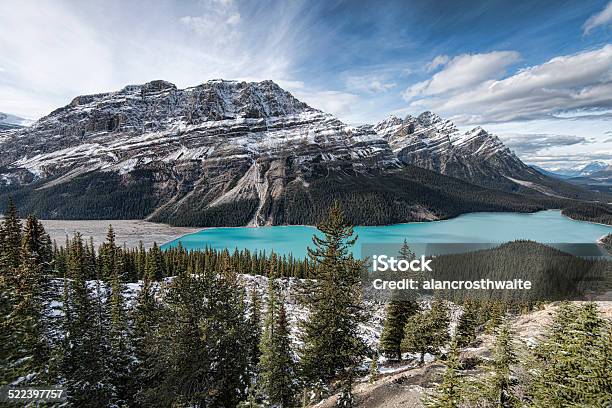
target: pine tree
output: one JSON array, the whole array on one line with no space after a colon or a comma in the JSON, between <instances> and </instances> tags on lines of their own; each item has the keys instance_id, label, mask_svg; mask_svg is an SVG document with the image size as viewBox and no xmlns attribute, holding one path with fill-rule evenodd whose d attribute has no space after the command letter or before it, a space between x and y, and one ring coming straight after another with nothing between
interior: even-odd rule
<instances>
[{"instance_id":1,"label":"pine tree","mask_svg":"<svg viewBox=\"0 0 612 408\"><path fill-rule=\"evenodd\" d=\"M87 264L83 242L78 232L71 242L68 254L68 280L64 304L65 324L64 330L66 334L63 340L61 354L60 373L68 391L68 401L75 406L103 407L108 405L112 399L112 391L108 382L108 371L105 366L104 359L107 351L102 343L100 313L96 306L100 299L94 299L91 295L87 286L86 277L92 272L87 270Z\"/></svg>"},{"instance_id":2,"label":"pine tree","mask_svg":"<svg viewBox=\"0 0 612 408\"><path fill-rule=\"evenodd\" d=\"M521 406L521 402L515 390L516 387L512 378L512 374L513 366L518 363L518 358L515 351L514 342L510 324L505 320L497 329L491 364L492 375L475 382L474 393L466 392L466 397L470 399L477 406L493 406L501 408L509 408Z\"/></svg>"},{"instance_id":3,"label":"pine tree","mask_svg":"<svg viewBox=\"0 0 612 408\"><path fill-rule=\"evenodd\" d=\"M458 347L466 347L471 346L476 338L479 325L480 316L479 315L480 309L479 304L475 299L468 298L463 303L463 312L460 317L457 326Z\"/></svg>"},{"instance_id":4,"label":"pine tree","mask_svg":"<svg viewBox=\"0 0 612 408\"><path fill-rule=\"evenodd\" d=\"M2 239L0 239L0 270L3 275L8 275L15 269L19 267L20 261L20 246L22 238L21 234L22 228L21 222L14 204L11 198L9 198L0 231L2 235Z\"/></svg>"},{"instance_id":5,"label":"pine tree","mask_svg":"<svg viewBox=\"0 0 612 408\"><path fill-rule=\"evenodd\" d=\"M404 337L402 341L402 350L406 352L417 353L420 355L420 365L424 363L425 354L440 355L440 349L450 340L449 329L449 315L448 308L443 300L436 298L432 303L430 310L415 315L410 318L405 326Z\"/></svg>"},{"instance_id":6,"label":"pine tree","mask_svg":"<svg viewBox=\"0 0 612 408\"><path fill-rule=\"evenodd\" d=\"M151 277L155 281L159 281L166 276L166 273L163 256L159 248L155 242L147 255L145 263L145 274Z\"/></svg>"},{"instance_id":7,"label":"pine tree","mask_svg":"<svg viewBox=\"0 0 612 408\"><path fill-rule=\"evenodd\" d=\"M250 378L254 378L257 374L257 367L259 363L261 354L260 347L262 336L261 305L261 298L255 286L251 289L250 300L250 304L248 310L248 326L251 328L248 336L248 341L249 345L248 349Z\"/></svg>"},{"instance_id":8,"label":"pine tree","mask_svg":"<svg viewBox=\"0 0 612 408\"><path fill-rule=\"evenodd\" d=\"M462 401L462 382L458 372L460 367L459 356L459 351L456 338L453 337L447 359L445 362L446 369L443 375L442 383L439 385L434 393L425 397L423 402L426 407L431 408L455 408L459 407Z\"/></svg>"},{"instance_id":9,"label":"pine tree","mask_svg":"<svg viewBox=\"0 0 612 408\"><path fill-rule=\"evenodd\" d=\"M131 340L137 365L135 369L135 376L132 389L135 394L136 403L143 403L146 399L147 390L153 387L155 380L154 374L157 363L156 346L154 334L158 328L159 312L159 308L155 298L154 275L144 274L143 279L142 286L137 296L136 303L133 312L133 330ZM139 257L144 260L144 256L139 251ZM152 274L152 270L148 269L147 271Z\"/></svg>"},{"instance_id":10,"label":"pine tree","mask_svg":"<svg viewBox=\"0 0 612 408\"><path fill-rule=\"evenodd\" d=\"M268 282L268 295L266 317L264 325L264 330L261 340L261 356L259 364L259 387L270 405L287 408L294 406L296 389L295 384L295 367L291 353L291 346L289 336L289 330L286 313L283 302L279 300L275 286L274 271L277 267L275 258L273 258L271 272Z\"/></svg>"},{"instance_id":11,"label":"pine tree","mask_svg":"<svg viewBox=\"0 0 612 408\"><path fill-rule=\"evenodd\" d=\"M181 406L206 406L233 407L246 398L248 389L248 361L246 353L248 328L246 322L243 290L237 281L236 274L231 270L227 254L223 254L217 270L210 270L200 274L193 274L190 270L180 271L171 283L164 297L164 305L159 314L159 323L148 345L148 353L156 358L149 360L152 366L146 367L145 378L156 387L140 390L139 400L142 405Z\"/></svg>"},{"instance_id":12,"label":"pine tree","mask_svg":"<svg viewBox=\"0 0 612 408\"><path fill-rule=\"evenodd\" d=\"M311 385L330 383L332 379L340 378L346 383L353 376L353 370L365 353L365 346L359 335L359 322L365 319L361 299L360 275L363 270L363 263L354 259L349 253L349 248L354 245L353 228L346 222L337 202L331 209L327 218L316 226L324 237L313 236L314 249L308 248L309 254L314 264L316 280L311 282L304 297L311 313L308 321L303 324L303 338L304 346L301 352L302 370L307 383Z\"/></svg>"},{"instance_id":13,"label":"pine tree","mask_svg":"<svg viewBox=\"0 0 612 408\"><path fill-rule=\"evenodd\" d=\"M531 363L531 371L533 375L530 391L531 398L535 406L565 406L573 404L591 406L594 401L604 401L612 399L609 386L610 376L602 367L608 367L607 363L593 364L604 356L605 344L601 339L605 336L606 324L599 314L596 304L588 303L582 306L564 304L560 306L535 353L535 359Z\"/></svg>"},{"instance_id":14,"label":"pine tree","mask_svg":"<svg viewBox=\"0 0 612 408\"><path fill-rule=\"evenodd\" d=\"M492 300L488 302L488 319L485 326L487 333L494 333L495 329L501 324L506 314L506 305L503 301L499 300Z\"/></svg>"},{"instance_id":15,"label":"pine tree","mask_svg":"<svg viewBox=\"0 0 612 408\"><path fill-rule=\"evenodd\" d=\"M42 226L35 217L29 216L26 223L20 247L20 264L13 272L13 276L7 276L5 282L9 284L7 292L2 295L7 296L5 305L7 314L3 316L2 338L6 340L4 344L3 360L8 360L2 369L4 381L13 381L22 385L41 383L48 374L48 364L50 344L47 342L46 313L45 301L49 299L48 282L51 258L51 250L49 240Z\"/></svg>"},{"instance_id":16,"label":"pine tree","mask_svg":"<svg viewBox=\"0 0 612 408\"><path fill-rule=\"evenodd\" d=\"M380 348L384 355L396 360L401 360L401 343L404 336L404 330L407 322L410 317L419 311L419 307L417 301L405 295L401 295L396 292L392 292L386 311L386 316L380 341ZM409 261L415 259L415 255L410 249L405 240L400 250L400 259Z\"/></svg>"},{"instance_id":17,"label":"pine tree","mask_svg":"<svg viewBox=\"0 0 612 408\"><path fill-rule=\"evenodd\" d=\"M372 357L372 358L369 369L369 381L370 383L374 383L378 378L379 374L378 361L379 356L377 352L375 352Z\"/></svg>"},{"instance_id":18,"label":"pine tree","mask_svg":"<svg viewBox=\"0 0 612 408\"><path fill-rule=\"evenodd\" d=\"M122 257L119 249L115 243L115 237L113 229L109 226L106 242L102 246L101 254L102 262L102 273L110 283L109 308L110 319L109 330L109 353L108 357L111 374L111 381L116 391L116 403L120 405L126 402L130 395L129 383L131 376L131 370L130 357L131 351L128 336L127 313L125 309L125 303L122 291L123 287L122 283L123 268Z\"/></svg>"}]
</instances>

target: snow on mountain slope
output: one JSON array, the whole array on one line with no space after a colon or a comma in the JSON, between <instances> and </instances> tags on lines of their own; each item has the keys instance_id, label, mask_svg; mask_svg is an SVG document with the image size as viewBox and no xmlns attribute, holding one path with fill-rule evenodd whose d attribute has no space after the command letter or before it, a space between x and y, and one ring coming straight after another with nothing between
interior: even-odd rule
<instances>
[{"instance_id":1,"label":"snow on mountain slope","mask_svg":"<svg viewBox=\"0 0 612 408\"><path fill-rule=\"evenodd\" d=\"M54 175L60 170L78 167L83 171L100 170L118 170L126 172L153 161L178 162L176 161L235 159L255 159L262 155L282 155L282 150L303 148L311 149L309 156L320 154L323 161L332 161L340 158L353 159L374 158L370 165L388 166L395 161L382 140L378 140L374 131L367 134L347 126L332 116L309 107L270 81L255 83L216 80L179 91L174 85L164 81L155 81L142 85L132 85L115 92L77 97L68 105L37 121L31 128L13 134L2 144L7 147L0 164L13 168L23 168L42 178Z\"/></svg>"},{"instance_id":2,"label":"snow on mountain slope","mask_svg":"<svg viewBox=\"0 0 612 408\"><path fill-rule=\"evenodd\" d=\"M357 220L375 219L377 223L414 220L428 213L427 219L449 216L459 209L474 211L473 202L463 205L456 192L472 188L451 180L429 180L440 176L415 172L407 163L493 189L507 183L506 192L524 188L506 177L535 182L528 173L536 171L527 167L495 137L480 128L462 135L452 122L429 112L402 120L394 116L374 126L353 127L300 101L271 81L251 82L213 80L182 90L168 82L159 80L140 85L129 85L117 91L76 97L67 105L55 110L28 127L4 132L0 138L0 195L15 194L20 196L26 210L48 218L90 219L105 218L141 218L180 225L227 226L314 222L330 204L331 196L351 201ZM489 192L479 194L489 203L484 208L505 210L524 206L516 198L493 199ZM400 201L397 197L398 188L412 192ZM372 217L373 210L388 215ZM452 200L449 205L438 204L445 200Z\"/></svg>"},{"instance_id":3,"label":"snow on mountain slope","mask_svg":"<svg viewBox=\"0 0 612 408\"><path fill-rule=\"evenodd\" d=\"M409 164L428 169L447 175L459 178L478 185L513 192L540 193L545 190L563 197L579 197L592 198L588 193L543 174L524 164L499 138L479 126L462 134L450 120L444 120L434 113L426 111L416 117L409 115L403 120L394 116L388 118L371 128L388 142L393 151L404 164Z\"/></svg>"}]
</instances>

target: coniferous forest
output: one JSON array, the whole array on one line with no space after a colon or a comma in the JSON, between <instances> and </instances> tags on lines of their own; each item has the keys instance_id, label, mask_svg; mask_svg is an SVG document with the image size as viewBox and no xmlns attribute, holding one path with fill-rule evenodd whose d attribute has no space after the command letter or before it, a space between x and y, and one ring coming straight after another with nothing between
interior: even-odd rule
<instances>
[{"instance_id":1,"label":"coniferous forest","mask_svg":"<svg viewBox=\"0 0 612 408\"><path fill-rule=\"evenodd\" d=\"M366 264L349 253L356 238L339 205L333 205L318 227L320 235L313 237L308 259L235 251L187 251L180 247L168 250L118 247L111 226L105 242L98 247L78 234L60 244L51 242L41 223L32 215L22 222L11 202L0 225L1 383L16 386L60 385L67 391L66 407L310 407L332 395L337 406L350 407L359 405L353 389L367 377L376 382L379 360L400 362L413 356L418 367L437 360L445 366L437 385L423 396L422 403L430 407L603 406L612 402L612 327L593 303L561 304L534 348L520 347L509 321L542 306L535 303L516 304L500 299L462 299L452 303L435 295L431 301L391 299L385 306L364 302L360 278ZM381 340L367 343L361 328L376 308L385 308ZM279 285L286 280L296 283L295 297L307 313L292 327L288 310L294 306ZM491 357L485 360L466 360L461 352L477 344L482 336L493 338ZM267 282L263 293L245 286L243 277L258 275ZM407 260L414 256L406 242L400 255ZM469 254L446 261L469 259ZM495 262L504 264L501 251Z\"/></svg>"}]
</instances>

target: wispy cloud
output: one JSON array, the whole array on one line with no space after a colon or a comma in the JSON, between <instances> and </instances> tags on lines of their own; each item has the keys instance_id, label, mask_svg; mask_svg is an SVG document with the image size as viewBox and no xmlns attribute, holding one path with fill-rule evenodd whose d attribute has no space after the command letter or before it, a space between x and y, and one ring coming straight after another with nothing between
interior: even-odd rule
<instances>
[{"instance_id":1,"label":"wispy cloud","mask_svg":"<svg viewBox=\"0 0 612 408\"><path fill-rule=\"evenodd\" d=\"M590 143L590 141L583 137L572 135L542 134L506 134L500 135L506 146L507 146L523 157L534 154L553 147L570 146Z\"/></svg>"},{"instance_id":2,"label":"wispy cloud","mask_svg":"<svg viewBox=\"0 0 612 408\"><path fill-rule=\"evenodd\" d=\"M515 74L502 79L488 79L518 58L515 54L508 54L509 61L503 58L492 58L497 64L476 64L469 58L453 59L446 68L434 75L431 80L414 85L404 93L404 97L411 102L410 106L416 109L426 108L452 116L460 123L473 123L500 122L554 117L558 113L582 110L591 111L606 110L612 107L612 45L607 45L601 48L570 55L555 57L545 63L520 70ZM471 73L475 71L481 72L475 76Z\"/></svg>"},{"instance_id":3,"label":"wispy cloud","mask_svg":"<svg viewBox=\"0 0 612 408\"><path fill-rule=\"evenodd\" d=\"M612 1L607 4L607 6L601 11L591 16L582 26L584 35L588 35L591 31L600 26L604 26L608 25L612 23Z\"/></svg>"},{"instance_id":4,"label":"wispy cloud","mask_svg":"<svg viewBox=\"0 0 612 408\"><path fill-rule=\"evenodd\" d=\"M43 1L36 3L8 0L0 2L0 65L4 70L0 76L0 109L27 117L39 117L68 102L77 95L115 90L132 83L141 83L155 79L166 79L181 87L192 86L214 78L254 80L298 81L294 75L298 58L309 51L310 44L306 43L314 16L309 13L306 3L298 0L288 3L264 2L240 3L229 0L202 0L192 3L158 2L154 8L135 3L128 7L118 0L110 0L103 5L96 3ZM102 19L96 17L103 10L106 17ZM131 12L130 7L138 8L138 12Z\"/></svg>"},{"instance_id":5,"label":"wispy cloud","mask_svg":"<svg viewBox=\"0 0 612 408\"><path fill-rule=\"evenodd\" d=\"M431 62L426 65L426 71L429 72L436 70L436 69L445 65L449 62L450 59L448 55L437 55Z\"/></svg>"},{"instance_id":6,"label":"wispy cloud","mask_svg":"<svg viewBox=\"0 0 612 408\"><path fill-rule=\"evenodd\" d=\"M408 101L424 97L468 89L489 79L501 77L505 72L506 68L518 61L520 57L519 53L512 51L494 51L494 52L482 54L464 54L454 57L445 65L444 69L435 74L431 79L416 83L408 88L403 94L404 99Z\"/></svg>"},{"instance_id":7,"label":"wispy cloud","mask_svg":"<svg viewBox=\"0 0 612 408\"><path fill-rule=\"evenodd\" d=\"M347 88L358 92L373 93L378 93L385 92L397 86L397 84L391 80L386 75L376 74L372 74L368 75L350 75L346 77L345 84Z\"/></svg>"}]
</instances>

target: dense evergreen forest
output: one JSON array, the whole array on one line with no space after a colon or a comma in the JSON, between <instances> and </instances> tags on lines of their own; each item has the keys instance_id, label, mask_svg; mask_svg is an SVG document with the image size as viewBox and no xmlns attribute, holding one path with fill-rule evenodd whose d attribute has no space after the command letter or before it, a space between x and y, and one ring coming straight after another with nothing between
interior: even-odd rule
<instances>
[{"instance_id":1,"label":"dense evergreen forest","mask_svg":"<svg viewBox=\"0 0 612 408\"><path fill-rule=\"evenodd\" d=\"M517 365L502 352L509 348L511 333L501 329L509 315L521 312L504 300L461 300L464 310L451 337L449 303L438 297L428 306L420 302L390 301L379 346L367 346L358 329L370 312L362 298L360 277L366 265L350 255L349 249L355 242L352 227L336 204L318 226L320 237L314 237L307 260L237 251L186 251L179 247L162 252L159 247L131 249L117 247L111 227L105 243L97 248L77 234L62 245L53 245L40 222L32 215L22 224L14 206L10 203L0 226L0 299L1 383L22 386L57 384L67 388L67 406L120 407L306 407L333 393L338 393L338 406L354 407L353 385L363 373L363 359L381 354L401 360L404 352L436 356L448 365L442 384L426 403L436 407L460 406L457 395L495 404L519 387L511 374ZM576 401L583 406L597 406L610 398L610 327L592 305L569 311L556 320L540 349L531 353L534 361L517 397L527 406L564 406L563 401ZM500 358L495 357L489 394L479 394L480 387L464 379L457 351L472 344L481 331L497 333ZM291 340L286 304L275 277L299 278L298 297L308 316L299 323L299 344ZM238 274L257 274L269 277L266 296L245 289ZM124 297L127 288L137 288L134 297ZM555 386L559 393L548 395L546 389ZM568 324L575 329L568 332L560 329ZM413 256L406 245L403 257ZM559 363L572 370L559 370Z\"/></svg>"},{"instance_id":2,"label":"dense evergreen forest","mask_svg":"<svg viewBox=\"0 0 612 408\"><path fill-rule=\"evenodd\" d=\"M336 171L310 180L307 188L288 179L283 194L275 198L267 197L259 213L264 220L272 219L276 225L314 225L325 217L330 206L337 201L342 205L347 219L354 225L380 225L421 220L425 218L446 219L470 212L491 211L532 212L548 208L563 209L563 214L575 219L596 222L612 225L612 210L610 205L600 202L591 202L534 194L532 189L530 194L516 194L478 186L414 166L410 166L394 172L365 174ZM143 219L152 215L151 220L178 226L209 227L214 226L245 226L252 220L258 207L257 199L246 199L210 207L203 201L201 205L178 212L164 210L163 206L172 196L161 196L151 188L154 173L138 169L127 184L114 173L79 174L69 183L42 185L34 183L15 190L8 186L0 187L0 202L5 203L11 195L21 213L32 214L44 219Z\"/></svg>"},{"instance_id":3,"label":"dense evergreen forest","mask_svg":"<svg viewBox=\"0 0 612 408\"><path fill-rule=\"evenodd\" d=\"M318 225L323 236L314 240L309 261L237 252L217 251L187 252L180 248L164 251L158 248L130 250L117 247L111 227L105 243L95 249L78 234L60 247L52 244L39 221L31 215L22 226L14 206L9 205L0 233L2 344L0 381L4 384L31 385L59 384L67 389L69 406L117 407L122 406L196 406L200 407L271 406L294 407L337 389L345 391L349 400L355 371L367 350L365 344L357 339L358 325L364 315L354 313L361 308L359 272L362 264L348 255L353 233L338 207L334 207L326 220ZM275 278L280 276L311 277L302 299L311 316L301 327L303 348L297 349L290 343L288 322L283 299L275 286ZM239 282L237 270L270 276L265 304L256 292L247 293ZM126 283L141 279L138 292L131 305L123 295Z\"/></svg>"}]
</instances>

